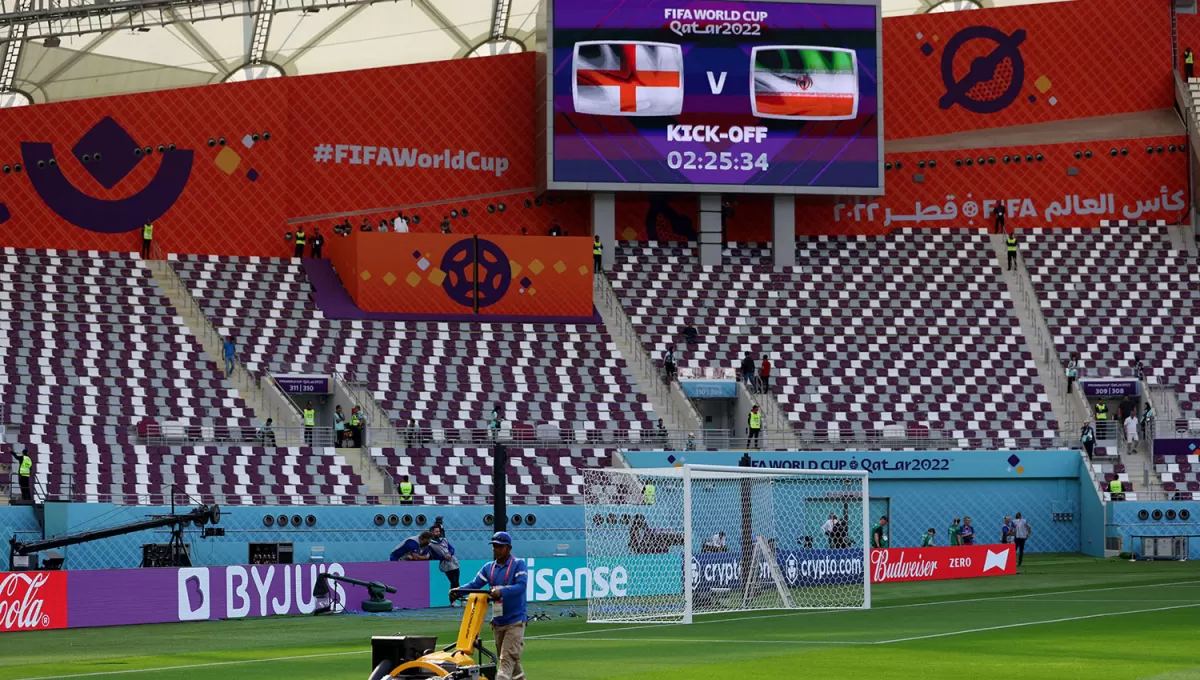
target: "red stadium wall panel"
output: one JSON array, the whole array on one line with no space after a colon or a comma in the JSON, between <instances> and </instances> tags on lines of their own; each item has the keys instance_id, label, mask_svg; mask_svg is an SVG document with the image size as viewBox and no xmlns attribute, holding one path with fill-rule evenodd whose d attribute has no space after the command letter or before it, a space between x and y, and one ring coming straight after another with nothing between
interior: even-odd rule
<instances>
[{"instance_id":1,"label":"red stadium wall panel","mask_svg":"<svg viewBox=\"0 0 1200 680\"><path fill-rule=\"evenodd\" d=\"M526 54L475 60L459 60L374 70L191 88L0 110L0 246L71 249L138 250L141 223L155 220L155 238L166 251L242 255L287 256L292 247L282 239L290 219L343 214L417 203L440 205L420 211L434 231L442 205L466 198L482 217L489 197L529 197L533 183L533 56Z\"/></svg>"},{"instance_id":2,"label":"red stadium wall panel","mask_svg":"<svg viewBox=\"0 0 1200 680\"><path fill-rule=\"evenodd\" d=\"M797 230L806 234L880 234L898 228L927 227L978 227L991 224L991 206L1003 199L1008 207L1007 227L1019 229L1038 227L1095 227L1106 220L1178 220L1184 217L1189 200L1186 138L1181 136L1118 140L1089 143L897 154L887 156L894 169L888 172L886 195L870 202L801 201L797 203ZM1011 162L1019 154L1021 163Z\"/></svg>"},{"instance_id":3,"label":"red stadium wall panel","mask_svg":"<svg viewBox=\"0 0 1200 680\"><path fill-rule=\"evenodd\" d=\"M289 161L286 171L292 181L292 218L379 207L409 205L457 197L478 196L534 186L534 67L532 55L518 55L514 58L444 61L384 69L344 72L315 77L287 79Z\"/></svg>"},{"instance_id":4,"label":"red stadium wall panel","mask_svg":"<svg viewBox=\"0 0 1200 680\"><path fill-rule=\"evenodd\" d=\"M496 236L363 232L355 232L346 238L337 238L330 260L357 306L368 311L459 317L473 315L536 318L559 317L589 317L593 315L591 239L586 237Z\"/></svg>"},{"instance_id":5,"label":"red stadium wall panel","mask_svg":"<svg viewBox=\"0 0 1200 680\"><path fill-rule=\"evenodd\" d=\"M970 12L946 12L887 18L883 23L885 66L884 90L885 130L889 140L1167 108L1172 106L1170 15L1168 2L1132 3L1121 0L1078 1L1025 5Z\"/></svg>"}]
</instances>

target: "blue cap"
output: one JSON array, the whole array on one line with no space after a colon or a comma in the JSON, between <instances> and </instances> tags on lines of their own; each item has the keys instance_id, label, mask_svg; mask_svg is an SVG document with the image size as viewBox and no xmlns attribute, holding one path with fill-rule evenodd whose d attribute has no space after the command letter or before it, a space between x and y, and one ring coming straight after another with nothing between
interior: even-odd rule
<instances>
[{"instance_id":1,"label":"blue cap","mask_svg":"<svg viewBox=\"0 0 1200 680\"><path fill-rule=\"evenodd\" d=\"M512 538L509 533L501 531L494 534L490 542L493 545L512 546Z\"/></svg>"}]
</instances>

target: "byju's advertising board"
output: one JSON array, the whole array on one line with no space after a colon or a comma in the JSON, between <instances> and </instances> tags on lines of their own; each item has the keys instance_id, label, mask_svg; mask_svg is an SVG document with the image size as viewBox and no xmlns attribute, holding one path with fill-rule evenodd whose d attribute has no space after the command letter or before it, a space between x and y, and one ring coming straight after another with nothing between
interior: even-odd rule
<instances>
[{"instance_id":1,"label":"byju's advertising board","mask_svg":"<svg viewBox=\"0 0 1200 680\"><path fill-rule=\"evenodd\" d=\"M423 563L385 562L318 565L275 565L0 573L0 632L89 627L311 614L317 604L312 592L318 575L324 572L370 582L376 581L397 587L398 592L389 596L397 609L417 609L429 607L429 568ZM330 581L331 595L349 611L357 611L367 595L365 588Z\"/></svg>"},{"instance_id":2,"label":"byju's advertising board","mask_svg":"<svg viewBox=\"0 0 1200 680\"><path fill-rule=\"evenodd\" d=\"M721 192L882 195L881 36L880 4L870 0L760 1L664 0L548 0L546 6L548 33L546 56L546 180L549 189Z\"/></svg>"}]
</instances>

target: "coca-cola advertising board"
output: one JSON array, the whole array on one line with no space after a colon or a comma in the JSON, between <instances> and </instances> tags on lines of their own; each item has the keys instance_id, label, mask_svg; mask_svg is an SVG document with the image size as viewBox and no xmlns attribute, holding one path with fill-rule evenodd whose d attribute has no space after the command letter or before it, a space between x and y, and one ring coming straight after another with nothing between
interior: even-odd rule
<instances>
[{"instance_id":1,"label":"coca-cola advertising board","mask_svg":"<svg viewBox=\"0 0 1200 680\"><path fill-rule=\"evenodd\" d=\"M318 575L323 572L396 586L398 592L389 596L397 609L423 609L429 607L430 575L428 564L416 562L273 565L0 573L0 632L60 628L71 628L311 614L317 605L312 591ZM348 611L359 611L367 593L364 587L333 582L328 583L338 602Z\"/></svg>"},{"instance_id":2,"label":"coca-cola advertising board","mask_svg":"<svg viewBox=\"0 0 1200 680\"><path fill-rule=\"evenodd\" d=\"M59 629L68 627L68 577L66 572L0 572L0 632Z\"/></svg>"},{"instance_id":3,"label":"coca-cola advertising board","mask_svg":"<svg viewBox=\"0 0 1200 680\"><path fill-rule=\"evenodd\" d=\"M941 580L1008 575L1016 574L1015 548L1011 545L974 545L972 546L872 549L871 583L882 583L925 580Z\"/></svg>"}]
</instances>

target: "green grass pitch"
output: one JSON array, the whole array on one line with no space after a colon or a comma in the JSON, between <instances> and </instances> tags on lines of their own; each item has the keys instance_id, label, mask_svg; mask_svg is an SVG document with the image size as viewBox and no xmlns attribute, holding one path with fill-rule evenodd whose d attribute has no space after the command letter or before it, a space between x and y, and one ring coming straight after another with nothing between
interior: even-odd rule
<instances>
[{"instance_id":1,"label":"green grass pitch","mask_svg":"<svg viewBox=\"0 0 1200 680\"><path fill-rule=\"evenodd\" d=\"M529 624L524 662L530 680L695 680L737 678L1106 678L1200 679L1200 563L1136 563L1059 555L1030 556L1021 574L1011 577L874 586L871 611L777 612L703 616L693 625L620 626L584 623L582 618L561 618ZM447 644L457 631L457 615L447 610L386 617L360 616L300 617L8 634L0 636L0 680L79 678L202 680L265 678L304 680L363 680L369 672L369 637L381 634L435 634Z\"/></svg>"}]
</instances>

